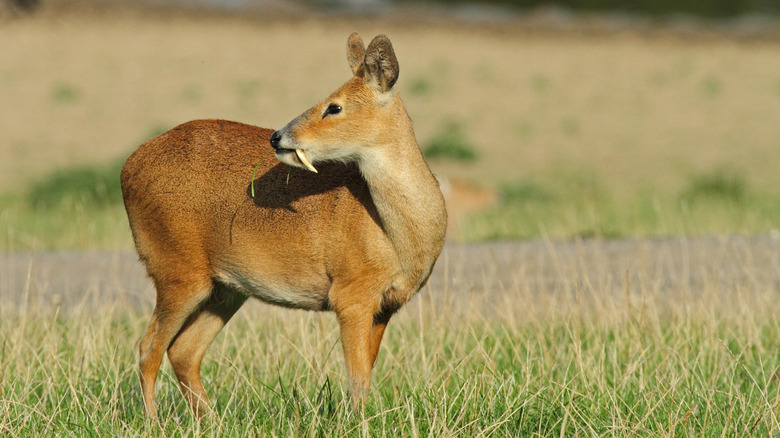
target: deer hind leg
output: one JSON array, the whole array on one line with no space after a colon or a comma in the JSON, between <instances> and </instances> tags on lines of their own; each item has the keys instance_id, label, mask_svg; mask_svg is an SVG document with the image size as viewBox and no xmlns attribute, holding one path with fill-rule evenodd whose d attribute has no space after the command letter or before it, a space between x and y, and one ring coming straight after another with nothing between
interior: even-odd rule
<instances>
[{"instance_id":1,"label":"deer hind leg","mask_svg":"<svg viewBox=\"0 0 780 438\"><path fill-rule=\"evenodd\" d=\"M178 282L166 283L156 282L157 294L157 303L148 328L139 345L139 358L140 380L143 395L145 411L149 417L156 418L154 387L163 356L174 338L188 319L210 295L212 286L211 280L186 283Z\"/></svg>"},{"instance_id":2,"label":"deer hind leg","mask_svg":"<svg viewBox=\"0 0 780 438\"><path fill-rule=\"evenodd\" d=\"M207 301L185 323L168 348L168 356L178 380L182 391L196 418L202 418L208 409L208 402L206 394L201 382L200 369L202 360L206 351L221 330L244 303L248 297L223 287L215 287L214 291Z\"/></svg>"}]
</instances>

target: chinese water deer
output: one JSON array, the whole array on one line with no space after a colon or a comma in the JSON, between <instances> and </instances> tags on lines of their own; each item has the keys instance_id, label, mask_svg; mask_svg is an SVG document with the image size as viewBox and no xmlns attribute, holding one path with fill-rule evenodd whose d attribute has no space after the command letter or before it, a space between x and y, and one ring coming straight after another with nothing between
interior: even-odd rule
<instances>
[{"instance_id":1,"label":"chinese water deer","mask_svg":"<svg viewBox=\"0 0 780 438\"><path fill-rule=\"evenodd\" d=\"M198 416L206 412L207 398L200 379L200 367L205 351L226 323L249 297L286 307L334 311L339 324L353 407L359 408L368 390L371 371L389 318L424 285L443 246L447 213L438 183L423 159L404 105L393 89L400 70L389 38L379 35L365 48L359 35L352 33L347 42L347 58L354 76L329 96L276 132L235 122L208 120L187 122L143 144L126 161L121 176L123 196L137 251L155 285L158 299L148 328L140 343L140 378L146 412L155 417L154 386L166 350L187 401ZM262 158L265 152L273 150L278 161ZM256 180L250 182L254 164L260 162Z\"/></svg>"}]
</instances>

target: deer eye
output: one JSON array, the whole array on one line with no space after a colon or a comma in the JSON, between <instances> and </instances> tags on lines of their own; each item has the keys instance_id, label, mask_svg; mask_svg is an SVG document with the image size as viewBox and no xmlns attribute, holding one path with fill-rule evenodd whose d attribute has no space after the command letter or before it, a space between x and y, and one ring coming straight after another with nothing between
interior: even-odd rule
<instances>
[{"instance_id":1,"label":"deer eye","mask_svg":"<svg viewBox=\"0 0 780 438\"><path fill-rule=\"evenodd\" d=\"M323 115L323 119L324 118L330 115L334 115L339 113L342 111L342 107L338 105L334 104L330 104L325 111Z\"/></svg>"}]
</instances>

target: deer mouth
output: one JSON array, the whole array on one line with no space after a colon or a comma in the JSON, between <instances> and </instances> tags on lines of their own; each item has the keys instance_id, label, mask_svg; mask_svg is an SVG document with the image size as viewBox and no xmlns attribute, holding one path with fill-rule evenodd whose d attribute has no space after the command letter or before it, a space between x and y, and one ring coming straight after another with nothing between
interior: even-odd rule
<instances>
[{"instance_id":1,"label":"deer mouth","mask_svg":"<svg viewBox=\"0 0 780 438\"><path fill-rule=\"evenodd\" d=\"M306 169L314 173L318 173L317 169L313 165L306 155L303 149L292 149L280 148L276 150L277 155L281 153L286 154L295 154L298 160Z\"/></svg>"},{"instance_id":2,"label":"deer mouth","mask_svg":"<svg viewBox=\"0 0 780 438\"><path fill-rule=\"evenodd\" d=\"M295 149L295 151L296 155L303 165L309 170L315 173L319 173L316 169L306 156L303 150L301 149Z\"/></svg>"}]
</instances>

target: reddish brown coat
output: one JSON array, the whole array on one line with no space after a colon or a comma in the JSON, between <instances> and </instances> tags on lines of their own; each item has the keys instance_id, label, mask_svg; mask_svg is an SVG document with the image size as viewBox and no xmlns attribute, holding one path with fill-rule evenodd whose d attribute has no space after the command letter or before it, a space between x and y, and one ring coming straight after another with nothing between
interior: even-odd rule
<instances>
[{"instance_id":1,"label":"reddish brown coat","mask_svg":"<svg viewBox=\"0 0 780 438\"><path fill-rule=\"evenodd\" d=\"M121 174L123 195L137 250L157 290L157 300L151 323L139 346L141 379L146 411L154 417L154 383L166 350L187 400L199 416L206 412L206 396L200 380L200 364L207 347L249 296L287 307L335 311L339 322L354 406L359 407L368 390L370 375L387 322L424 284L442 248L447 215L438 185L423 159L401 100L391 91L398 74L398 64L387 37L376 37L366 51L355 33L348 40L348 58L355 76L329 97L274 134L269 130L233 122L213 120L190 121L141 145L128 159ZM317 174L304 170L306 157L316 164ZM269 154L273 142L278 159L289 165L282 164ZM339 109L326 114L325 108L338 102ZM259 162L255 181L250 181L254 165Z\"/></svg>"}]
</instances>

